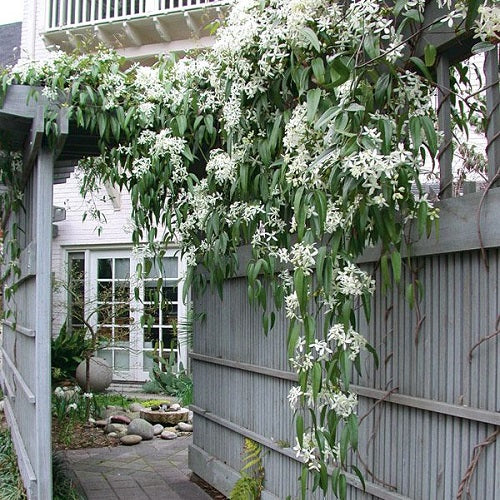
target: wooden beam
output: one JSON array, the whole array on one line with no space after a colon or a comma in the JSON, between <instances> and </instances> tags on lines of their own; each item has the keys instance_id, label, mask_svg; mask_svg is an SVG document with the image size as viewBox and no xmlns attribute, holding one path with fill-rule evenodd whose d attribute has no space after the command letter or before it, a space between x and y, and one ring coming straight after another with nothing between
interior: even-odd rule
<instances>
[{"instance_id":1,"label":"wooden beam","mask_svg":"<svg viewBox=\"0 0 500 500\"><path fill-rule=\"evenodd\" d=\"M44 132L44 114L45 110L44 106L40 105L37 107L34 115L29 133L25 141L23 156L23 169L21 187L25 185L30 174L34 163L42 143Z\"/></svg>"},{"instance_id":2,"label":"wooden beam","mask_svg":"<svg viewBox=\"0 0 500 500\"><path fill-rule=\"evenodd\" d=\"M159 35L165 42L169 42L171 41L171 37L169 33L167 28L160 18L159 19L156 15L152 18L156 30Z\"/></svg>"},{"instance_id":3,"label":"wooden beam","mask_svg":"<svg viewBox=\"0 0 500 500\"><path fill-rule=\"evenodd\" d=\"M108 33L106 33L104 29L100 26L94 26L94 31L98 39L105 45L109 47L113 47L114 45L113 40Z\"/></svg>"},{"instance_id":4,"label":"wooden beam","mask_svg":"<svg viewBox=\"0 0 500 500\"><path fill-rule=\"evenodd\" d=\"M138 47L142 46L142 41L141 37L139 33L128 21L124 21L123 26L125 30L126 35L128 39L134 46Z\"/></svg>"},{"instance_id":5,"label":"wooden beam","mask_svg":"<svg viewBox=\"0 0 500 500\"><path fill-rule=\"evenodd\" d=\"M191 31L194 37L197 38L200 36L200 27L190 12L186 11L185 13L184 11L184 17L186 24Z\"/></svg>"}]
</instances>

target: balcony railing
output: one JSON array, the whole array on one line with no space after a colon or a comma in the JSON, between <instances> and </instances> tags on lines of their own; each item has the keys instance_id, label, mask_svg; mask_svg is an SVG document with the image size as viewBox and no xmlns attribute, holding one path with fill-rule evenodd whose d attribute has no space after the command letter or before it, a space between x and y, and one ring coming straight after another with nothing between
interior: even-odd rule
<instances>
[{"instance_id":1,"label":"balcony railing","mask_svg":"<svg viewBox=\"0 0 500 500\"><path fill-rule=\"evenodd\" d=\"M227 4L227 1L217 0L47 0L47 31L54 30L59 30L95 24L129 19L186 10L198 9L203 7Z\"/></svg>"}]
</instances>

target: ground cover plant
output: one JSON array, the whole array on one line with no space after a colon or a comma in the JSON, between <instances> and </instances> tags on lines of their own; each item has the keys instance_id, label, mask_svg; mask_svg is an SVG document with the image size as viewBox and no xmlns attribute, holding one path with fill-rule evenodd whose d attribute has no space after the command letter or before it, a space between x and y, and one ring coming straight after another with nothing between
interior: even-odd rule
<instances>
[{"instance_id":1,"label":"ground cover plant","mask_svg":"<svg viewBox=\"0 0 500 500\"><path fill-rule=\"evenodd\" d=\"M208 282L222 293L223 280L237 271L239 246L250 245L253 257L247 269L249 299L261 307L264 332L272 330L277 309L284 308L289 319L288 354L299 381L288 394L297 433L294 449L305 465L300 484L305 498L309 472L313 478L312 486L346 498L346 471L362 474L349 460L349 450L357 447L356 394L350 390L352 367L361 372L360 355L365 349L377 356L356 325L355 309L362 306L368 319L374 280L355 263L366 248L380 243L382 274L386 283L401 277L405 225L414 223L422 236L430 232L438 213L422 193L419 172L427 157L435 159L440 141L433 102L436 48L427 43L423 59L413 52L423 32L425 0L387 2L367 0L342 3L320 0L253 0L236 2L210 53L191 55L179 61L166 58L150 69L134 65L126 70L116 54L104 50L98 56L56 54L50 61L19 66L3 77L3 92L13 83L41 86L44 98L67 108L70 118L81 127L99 135L102 156L81 161L77 173L89 204L93 190L106 180L130 191L133 200L134 243L149 242L147 251L160 255L167 244L178 240L189 266L185 285L199 292ZM473 31L478 37L475 51L491 50L498 41L499 23L494 1L460 2L437 0L443 14L426 30L438 29L447 22L459 31ZM3 181L14 187L18 155L4 155ZM53 144L58 134L54 111L47 110L46 133ZM467 102L459 101L456 114L466 127ZM411 301L418 300L418 283L412 283L406 293ZM14 188L5 203L18 204ZM97 208L88 213L99 218Z\"/></svg>"}]
</instances>

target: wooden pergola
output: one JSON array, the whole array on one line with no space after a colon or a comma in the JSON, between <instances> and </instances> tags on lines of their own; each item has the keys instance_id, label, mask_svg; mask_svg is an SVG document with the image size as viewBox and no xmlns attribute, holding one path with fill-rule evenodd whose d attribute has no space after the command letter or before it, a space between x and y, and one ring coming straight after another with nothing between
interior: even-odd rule
<instances>
[{"instance_id":1,"label":"wooden pergola","mask_svg":"<svg viewBox=\"0 0 500 500\"><path fill-rule=\"evenodd\" d=\"M51 400L51 364L50 353L52 306L51 259L53 209L52 204L53 184L65 182L80 157L98 154L97 139L70 125L65 107L57 109L57 123L60 134L55 148L49 149L45 134L45 113L50 104L39 95L34 99L32 87L13 86L8 89L3 106L0 110L0 131L7 141L10 149L22 151L21 187L23 194L23 210L2 214L5 239L4 247L6 263L12 258L9 239L15 237L20 250L19 264L20 275L8 277L6 285L15 286L13 296L3 305L13 313L3 321L0 380L5 397L5 411L18 459L20 471L30 499L52 499ZM3 186L4 191L12 186ZM1 150L6 144L0 144Z\"/></svg>"}]
</instances>

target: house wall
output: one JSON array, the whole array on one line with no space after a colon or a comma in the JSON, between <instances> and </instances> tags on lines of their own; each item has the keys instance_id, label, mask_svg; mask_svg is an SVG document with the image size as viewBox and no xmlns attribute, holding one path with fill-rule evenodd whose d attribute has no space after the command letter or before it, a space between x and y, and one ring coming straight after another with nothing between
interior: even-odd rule
<instances>
[{"instance_id":1,"label":"house wall","mask_svg":"<svg viewBox=\"0 0 500 500\"><path fill-rule=\"evenodd\" d=\"M46 17L45 8L45 0L24 0L23 18L21 44L21 59L39 60L47 57L49 54L41 35L45 28L45 21Z\"/></svg>"},{"instance_id":2,"label":"house wall","mask_svg":"<svg viewBox=\"0 0 500 500\"><path fill-rule=\"evenodd\" d=\"M73 173L65 183L55 185L53 191L54 206L61 207L66 210L66 220L55 224L58 234L53 240L52 255L52 271L56 280L66 281L67 257L67 251L104 248L109 249L131 247L131 200L128 192L119 193L121 204L119 209L115 209L105 188L94 196L95 206L105 218L105 222L102 223L90 217L83 221L83 215L90 205L81 197L77 179ZM66 318L62 311L62 307L54 307L53 334L56 335L59 331ZM66 302L65 292L54 293L54 304L62 306Z\"/></svg>"}]
</instances>

